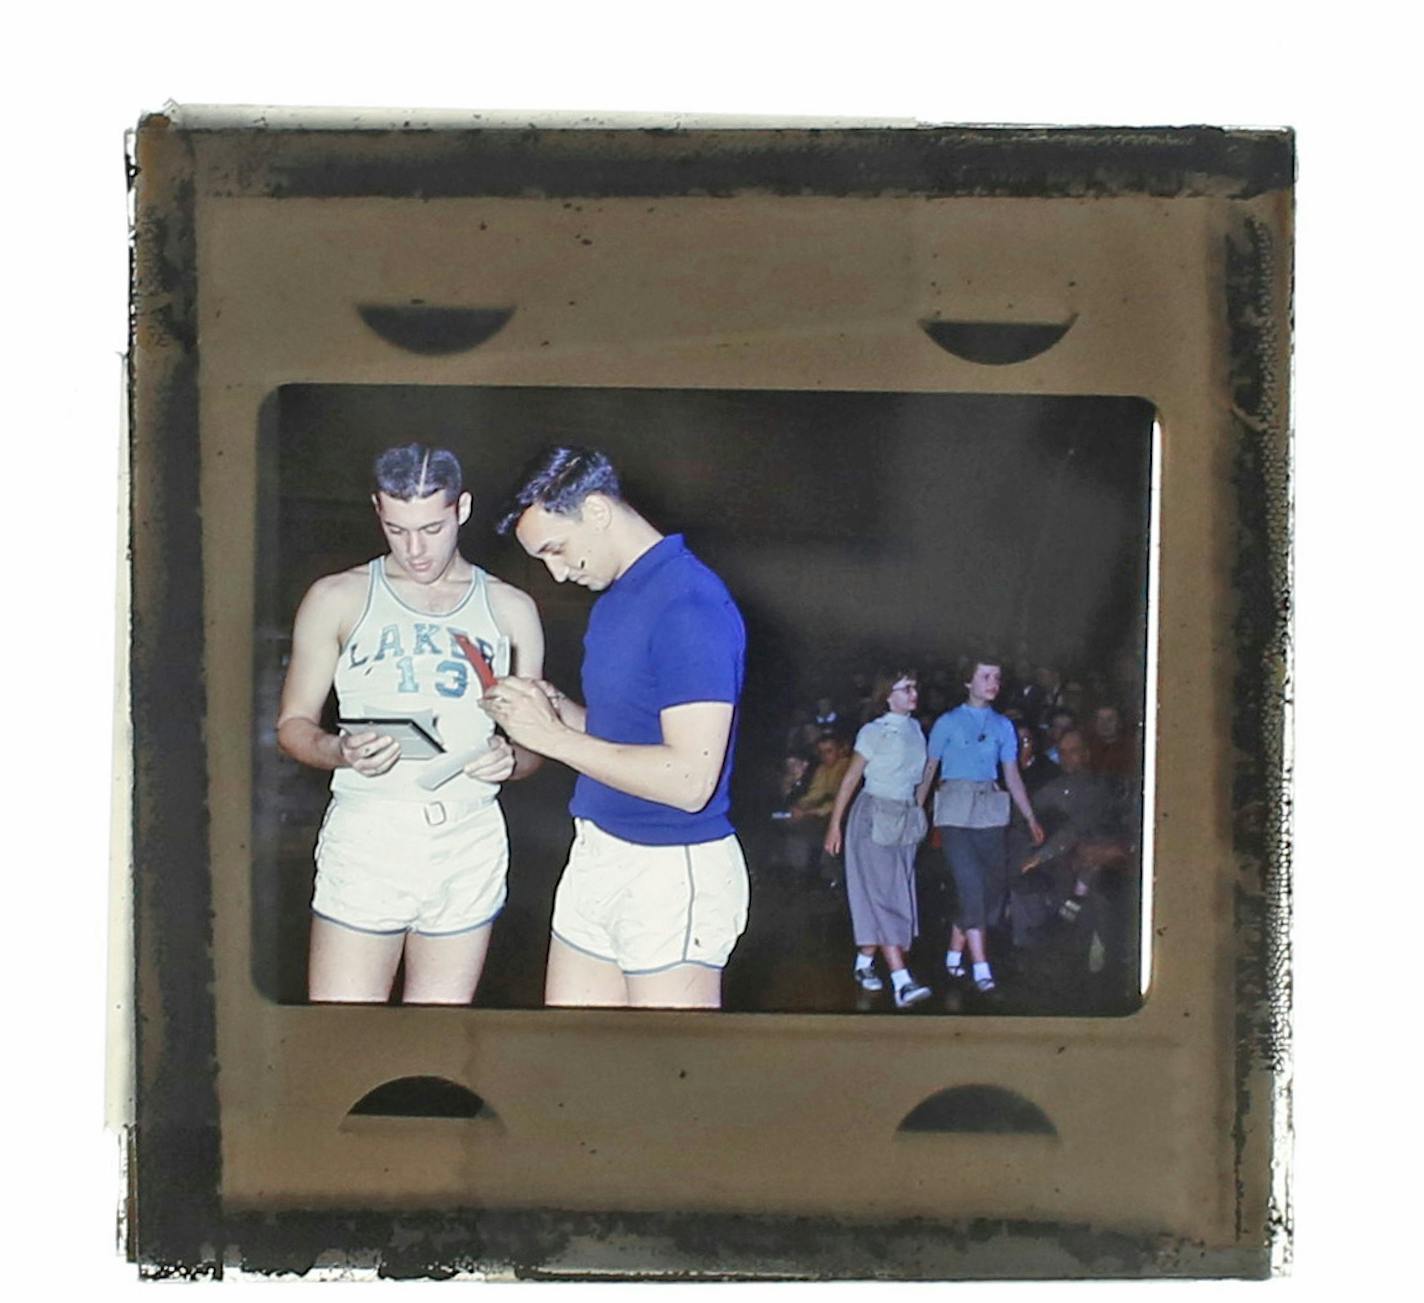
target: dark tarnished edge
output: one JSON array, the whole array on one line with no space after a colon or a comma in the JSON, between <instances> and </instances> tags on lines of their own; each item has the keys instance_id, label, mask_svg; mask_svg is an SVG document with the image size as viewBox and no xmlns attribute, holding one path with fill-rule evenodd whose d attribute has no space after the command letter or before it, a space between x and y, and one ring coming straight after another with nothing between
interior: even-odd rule
<instances>
[{"instance_id":1,"label":"dark tarnished edge","mask_svg":"<svg viewBox=\"0 0 1424 1303\"><path fill-rule=\"evenodd\" d=\"M201 173L205 194L278 197L628 197L729 196L748 193L873 197L882 195L1084 197L1127 195L1245 199L1294 184L1294 136L1290 130L1251 130L1201 126L1173 128L978 127L730 129L661 127L560 130L506 127L463 129L226 128L172 127L163 115L150 115L141 130L169 129L196 140L220 138L236 147L237 158L209 163Z\"/></svg>"},{"instance_id":2,"label":"dark tarnished edge","mask_svg":"<svg viewBox=\"0 0 1424 1303\"><path fill-rule=\"evenodd\" d=\"M137 132L129 180L134 193L129 355L130 441L131 720L135 745L131 802L134 909L135 1054L134 1121L127 1140L134 1188L128 1220L129 1253L152 1275L206 1273L220 1237L218 1191L220 1158L208 836L203 565L199 468L194 159L190 142L172 133Z\"/></svg>"},{"instance_id":3,"label":"dark tarnished edge","mask_svg":"<svg viewBox=\"0 0 1424 1303\"><path fill-rule=\"evenodd\" d=\"M269 1276L357 1273L390 1279L482 1277L531 1280L831 1280L1264 1278L1266 1259L1260 1248L1211 1249L1156 1234L1131 1235L1075 1225L1006 1219L973 1219L946 1224L917 1217L879 1224L839 1218L733 1214L592 1212L565 1210L497 1210L465 1208L416 1215L342 1211L235 1216L227 1267ZM581 1261L581 1246L596 1242L601 1247L596 1271ZM337 1256L322 1249L337 1245L352 1246Z\"/></svg>"},{"instance_id":4,"label":"dark tarnished edge","mask_svg":"<svg viewBox=\"0 0 1424 1303\"><path fill-rule=\"evenodd\" d=\"M1267 1276L1272 1241L1289 1232L1289 1209L1275 1204L1267 1228L1239 1223L1240 1245L1220 1251L1154 1234L1132 1236L1075 1225L1002 1221L858 1223L843 1219L719 1214L456 1210L399 1213L340 1210L243 1215L222 1212L208 836L196 319L195 195L715 194L1146 195L1247 198L1293 185L1295 140L1289 131L920 128L908 131L345 131L175 130L162 115L146 116L136 133L130 358L133 795L136 1117L130 1136L128 1252L146 1278L222 1276L225 1265L260 1273L308 1272L317 1262L403 1277L482 1273L530 1278L578 1278L577 1241L617 1245L633 1279ZM1271 1126L1288 1051L1288 800L1283 762L1289 667L1289 493L1285 396L1290 297L1279 292L1289 238L1248 217L1226 252L1226 292L1238 443L1236 461L1237 696L1233 730L1239 876L1236 903L1238 1209L1251 1163L1249 1131Z\"/></svg>"},{"instance_id":5,"label":"dark tarnished edge","mask_svg":"<svg viewBox=\"0 0 1424 1303\"><path fill-rule=\"evenodd\" d=\"M1285 218L1277 230L1257 216L1246 216L1228 238L1225 256L1227 317L1230 334L1231 421L1235 437L1233 479L1236 501L1232 585L1238 604L1234 624L1237 664L1231 731L1234 759L1232 812L1238 874L1234 892L1236 1051L1236 1106L1233 1127L1238 1236L1265 1235L1282 1263L1289 1260L1293 1219L1285 1173L1290 1109L1291 939L1291 814L1288 751L1292 688L1291 492L1288 381L1292 289L1289 199L1282 199ZM1247 1225L1242 1202L1263 1147L1270 1156L1273 1178L1265 1227Z\"/></svg>"}]
</instances>

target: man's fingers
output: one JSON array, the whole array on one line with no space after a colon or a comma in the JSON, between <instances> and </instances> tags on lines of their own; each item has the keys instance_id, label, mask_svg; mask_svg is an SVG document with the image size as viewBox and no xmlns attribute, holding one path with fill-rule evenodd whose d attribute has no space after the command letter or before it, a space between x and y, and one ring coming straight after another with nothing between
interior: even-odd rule
<instances>
[{"instance_id":1,"label":"man's fingers","mask_svg":"<svg viewBox=\"0 0 1424 1303\"><path fill-rule=\"evenodd\" d=\"M359 758L367 752L371 744L377 740L378 734L373 731L368 731L357 734L342 734L340 740L341 747L348 760Z\"/></svg>"},{"instance_id":2,"label":"man's fingers","mask_svg":"<svg viewBox=\"0 0 1424 1303\"><path fill-rule=\"evenodd\" d=\"M515 759L512 745L504 738L496 737L482 754L465 766L464 773L469 777L483 781L498 782L508 777L515 767Z\"/></svg>"},{"instance_id":3,"label":"man's fingers","mask_svg":"<svg viewBox=\"0 0 1424 1303\"><path fill-rule=\"evenodd\" d=\"M389 738L383 738L378 743L362 748L363 753L353 766L366 777L378 776L392 767L399 757L400 749L399 741Z\"/></svg>"}]
</instances>

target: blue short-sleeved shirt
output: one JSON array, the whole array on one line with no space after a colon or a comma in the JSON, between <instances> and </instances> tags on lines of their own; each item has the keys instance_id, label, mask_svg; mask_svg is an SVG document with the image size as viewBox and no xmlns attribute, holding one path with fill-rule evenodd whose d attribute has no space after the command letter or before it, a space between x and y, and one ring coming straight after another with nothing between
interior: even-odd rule
<instances>
[{"instance_id":1,"label":"blue short-sleeved shirt","mask_svg":"<svg viewBox=\"0 0 1424 1303\"><path fill-rule=\"evenodd\" d=\"M719 782L709 804L695 814L619 791L584 775L579 776L569 811L619 838L646 845L694 844L720 839L734 831L727 816L738 703L743 682L746 638L741 615L723 582L687 549L681 535L668 535L645 553L594 602L585 636L582 687L587 710L586 732L601 739L626 744L654 745L662 743L661 710L696 702L727 702L734 706L732 729Z\"/></svg>"},{"instance_id":2,"label":"blue short-sleeved shirt","mask_svg":"<svg viewBox=\"0 0 1424 1303\"><path fill-rule=\"evenodd\" d=\"M966 704L941 715L932 727L928 743L928 757L940 762L940 779L995 781L1000 763L1016 762L1018 751L1017 733L1012 722L991 707L973 708Z\"/></svg>"}]
</instances>

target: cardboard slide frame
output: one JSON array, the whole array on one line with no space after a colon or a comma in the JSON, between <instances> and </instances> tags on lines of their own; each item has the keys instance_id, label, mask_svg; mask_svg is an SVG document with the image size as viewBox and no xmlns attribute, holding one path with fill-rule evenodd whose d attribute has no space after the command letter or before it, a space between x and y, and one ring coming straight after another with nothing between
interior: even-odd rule
<instances>
[{"instance_id":1,"label":"cardboard slide frame","mask_svg":"<svg viewBox=\"0 0 1424 1303\"><path fill-rule=\"evenodd\" d=\"M362 1267L392 1275L908 1277L1266 1275L1286 1236L1279 1172L1287 1046L1287 818L1284 751L1289 671L1288 359L1294 142L1287 131L904 128L813 129L250 126L218 111L148 116L136 130L131 425L134 1016L129 1253L149 1275ZM802 388L1142 396L1160 414L1153 838L1152 989L1128 1018L859 1020L825 1016L293 1007L266 1000L250 982L251 631L260 470L253 452L264 399L283 383L360 383ZM353 308L413 293L430 303L519 313L491 347L394 349ZM983 1089L1034 1104L1051 1125L914 1132L900 1125L919 1103L945 1089ZM489 1106L474 1118L355 1117L351 1105L380 1084L416 1074L460 1082ZM571 277L591 306L579 327L550 345L542 316ZM984 273L956 283L950 312L928 291L931 258ZM752 259L778 289L753 301L725 289ZM469 256L482 222L513 232L492 256Z\"/></svg>"}]
</instances>

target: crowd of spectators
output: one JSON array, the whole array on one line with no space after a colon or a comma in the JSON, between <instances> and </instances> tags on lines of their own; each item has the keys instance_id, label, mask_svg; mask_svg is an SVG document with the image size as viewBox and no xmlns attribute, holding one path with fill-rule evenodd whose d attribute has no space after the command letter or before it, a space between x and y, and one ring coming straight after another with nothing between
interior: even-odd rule
<instances>
[{"instance_id":1,"label":"crowd of spectators","mask_svg":"<svg viewBox=\"0 0 1424 1303\"><path fill-rule=\"evenodd\" d=\"M1052 666L1035 667L1023 656L1003 666L1003 684L995 709L1014 722L1019 744L1017 766L1046 839L1035 847L1020 811L1012 810L1005 881L990 884L990 927L1018 956L1051 956L1053 964L1116 976L1125 988L1135 967L1138 929L1141 739L1138 715L1143 692L1133 658L1118 658L1114 675L1090 668L1069 675ZM797 706L785 722L785 739L775 789L770 870L810 885L838 886L844 875L838 858L825 853L822 843L834 798L851 758L851 746L858 729L884 709L872 699L870 675L852 671L821 686L816 697ZM965 700L964 681L972 665L940 663L921 672L916 721L927 735L937 719ZM938 852L922 859L922 873L943 875ZM937 845L937 828L921 850Z\"/></svg>"}]
</instances>

